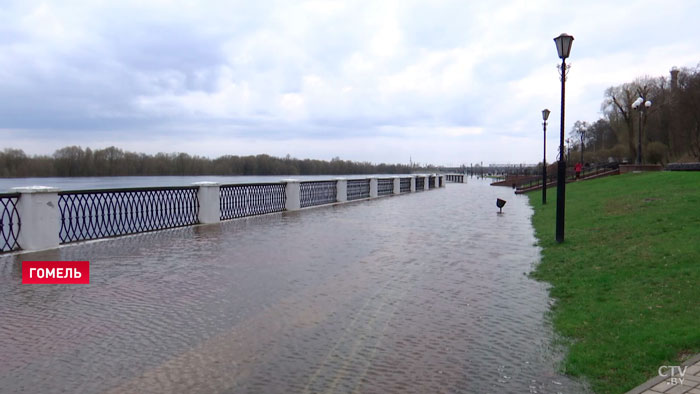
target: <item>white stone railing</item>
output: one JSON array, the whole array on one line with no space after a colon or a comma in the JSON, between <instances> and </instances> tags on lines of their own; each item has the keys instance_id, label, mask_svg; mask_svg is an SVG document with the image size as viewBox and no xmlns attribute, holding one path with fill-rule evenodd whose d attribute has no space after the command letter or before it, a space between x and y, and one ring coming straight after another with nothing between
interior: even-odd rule
<instances>
[{"instance_id":1,"label":"white stone railing","mask_svg":"<svg viewBox=\"0 0 700 394\"><path fill-rule=\"evenodd\" d=\"M446 181L450 182L459 183L465 183L466 178L464 174L455 174L449 173L444 175Z\"/></svg>"},{"instance_id":2,"label":"white stone railing","mask_svg":"<svg viewBox=\"0 0 700 394\"><path fill-rule=\"evenodd\" d=\"M67 243L198 224L210 224L241 217L304 209L324 205L392 196L418 191L415 185L420 185L422 191L445 186L445 175L427 174L354 179L338 178L330 180L304 180L288 179L278 183L222 185L211 182L201 182L185 187L143 188L63 191L49 187L38 186L13 189L15 193L6 195L4 215L14 219L0 225L0 251L11 251L19 249L27 251L49 249Z\"/></svg>"}]
</instances>

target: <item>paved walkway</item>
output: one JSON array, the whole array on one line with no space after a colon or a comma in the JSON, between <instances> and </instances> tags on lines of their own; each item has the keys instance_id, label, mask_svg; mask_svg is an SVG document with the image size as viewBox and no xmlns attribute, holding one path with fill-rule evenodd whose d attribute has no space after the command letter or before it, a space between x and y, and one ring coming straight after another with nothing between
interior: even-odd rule
<instances>
[{"instance_id":1,"label":"paved walkway","mask_svg":"<svg viewBox=\"0 0 700 394\"><path fill-rule=\"evenodd\" d=\"M670 365L668 368L660 368L659 373L668 376L658 376L630 391L626 394L656 394L660 393L669 394L700 394L700 353L680 366L680 371L677 367L672 370Z\"/></svg>"}]
</instances>

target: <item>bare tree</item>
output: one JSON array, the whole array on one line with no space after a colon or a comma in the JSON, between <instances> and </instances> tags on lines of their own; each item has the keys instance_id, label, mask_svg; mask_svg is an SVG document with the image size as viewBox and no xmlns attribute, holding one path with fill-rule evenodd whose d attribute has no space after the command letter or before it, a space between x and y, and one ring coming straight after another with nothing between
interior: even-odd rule
<instances>
[{"instance_id":1,"label":"bare tree","mask_svg":"<svg viewBox=\"0 0 700 394\"><path fill-rule=\"evenodd\" d=\"M605 100L603 104L603 110L612 126L613 125L622 124L624 128L624 135L627 141L630 157L632 160L636 158L636 153L634 143L634 123L632 111L632 104L636 98L633 84L623 84L623 85L608 88L605 92Z\"/></svg>"}]
</instances>

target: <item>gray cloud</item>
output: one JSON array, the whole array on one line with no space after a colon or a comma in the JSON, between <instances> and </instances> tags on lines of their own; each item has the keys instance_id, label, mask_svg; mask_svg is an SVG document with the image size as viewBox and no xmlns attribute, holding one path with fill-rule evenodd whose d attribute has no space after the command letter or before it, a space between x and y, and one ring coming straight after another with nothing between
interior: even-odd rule
<instances>
[{"instance_id":1,"label":"gray cloud","mask_svg":"<svg viewBox=\"0 0 700 394\"><path fill-rule=\"evenodd\" d=\"M640 74L663 75L672 66L692 66L700 61L700 44L696 43L698 6L692 1L675 1L660 9L653 1L635 4L635 18L622 17L629 7L602 1L563 7L552 1L485 3L444 0L437 2L406 1L298 2L277 1L137 2L88 3L78 2L9 2L0 13L0 129L6 146L19 147L30 153L45 153L69 143L96 146L112 144L149 152L180 148L194 154L289 153L297 157L346 155L349 159L405 162L410 154L422 161L451 164L481 161L514 162L539 161L539 110L558 108L557 60L552 38L565 30L575 35L568 103L567 127L577 119L596 120L604 87L630 80ZM392 149L367 149L373 143ZM648 33L640 40L640 24Z\"/></svg>"}]
</instances>

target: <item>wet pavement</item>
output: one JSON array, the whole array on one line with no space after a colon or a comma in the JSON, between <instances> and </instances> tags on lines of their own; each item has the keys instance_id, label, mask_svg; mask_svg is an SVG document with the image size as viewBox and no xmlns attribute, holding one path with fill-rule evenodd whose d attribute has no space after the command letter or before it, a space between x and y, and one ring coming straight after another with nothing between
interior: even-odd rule
<instances>
[{"instance_id":1,"label":"wet pavement","mask_svg":"<svg viewBox=\"0 0 700 394\"><path fill-rule=\"evenodd\" d=\"M546 316L550 304L545 285L526 277L538 259L526 196L515 196L509 188L489 187L487 182L469 178L468 184L448 184L445 189L225 222L221 224L190 227L67 246L51 251L0 257L0 392L59 392L406 393L585 393L583 385L555 372L562 353L553 346L554 336ZM21 285L21 260L90 260L90 285ZM501 216L495 205L496 196L508 201Z\"/></svg>"}]
</instances>

